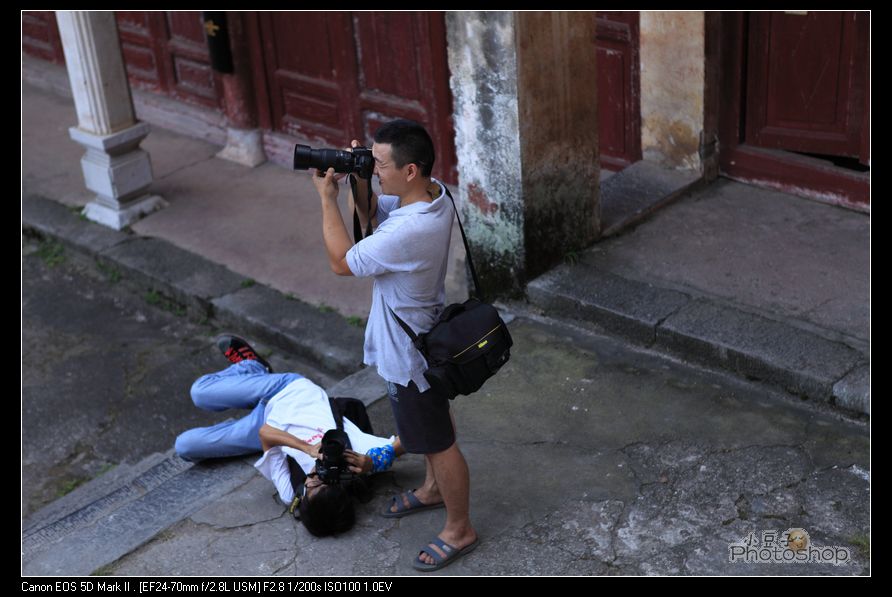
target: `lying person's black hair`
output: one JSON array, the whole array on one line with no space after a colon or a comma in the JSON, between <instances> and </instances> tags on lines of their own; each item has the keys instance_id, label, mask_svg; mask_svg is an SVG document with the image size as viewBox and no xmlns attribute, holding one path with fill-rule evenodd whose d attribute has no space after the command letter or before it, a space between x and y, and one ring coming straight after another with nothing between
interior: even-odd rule
<instances>
[{"instance_id":1,"label":"lying person's black hair","mask_svg":"<svg viewBox=\"0 0 892 597\"><path fill-rule=\"evenodd\" d=\"M355 511L351 494L346 485L323 485L313 496L302 499L298 507L301 521L310 533L317 537L322 537L339 534L351 529L355 522Z\"/></svg>"}]
</instances>

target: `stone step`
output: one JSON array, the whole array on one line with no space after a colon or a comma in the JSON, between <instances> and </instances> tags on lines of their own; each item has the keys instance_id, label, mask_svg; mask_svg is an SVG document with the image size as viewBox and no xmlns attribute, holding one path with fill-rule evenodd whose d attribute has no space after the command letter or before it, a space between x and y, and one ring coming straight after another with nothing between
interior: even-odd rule
<instances>
[{"instance_id":1,"label":"stone step","mask_svg":"<svg viewBox=\"0 0 892 597\"><path fill-rule=\"evenodd\" d=\"M531 303L552 316L585 322L600 331L619 336L639 345L672 354L694 363L727 370L746 378L773 383L798 396L827 403L848 411L869 415L869 353L834 336L832 331L818 329L812 324L754 312L718 299L681 292L622 277L581 264L574 266L564 264L532 281L527 289Z\"/></svg>"},{"instance_id":2,"label":"stone step","mask_svg":"<svg viewBox=\"0 0 892 597\"><path fill-rule=\"evenodd\" d=\"M50 238L121 273L121 282L139 292L150 291L184 307L194 316L210 318L235 330L241 335L270 344L304 359L336 380L362 368L364 329L350 323L338 313L325 311L264 285L254 282L204 258L177 247L162 239L140 237L110 230L81 218L75 213L54 201L34 195L23 197L23 232L43 238Z\"/></svg>"},{"instance_id":3,"label":"stone step","mask_svg":"<svg viewBox=\"0 0 892 597\"><path fill-rule=\"evenodd\" d=\"M23 536L31 535L41 528L47 527L72 513L82 509L128 485L134 479L168 459L172 454L155 453L144 458L139 463L121 463L100 476L78 487L73 491L30 514L22 523Z\"/></svg>"},{"instance_id":4,"label":"stone step","mask_svg":"<svg viewBox=\"0 0 892 597\"><path fill-rule=\"evenodd\" d=\"M174 455L160 455L156 454L131 467L124 468L107 479L101 477L77 489L61 503L51 504L32 516L22 538L22 563L24 575L88 575L134 550L166 529L250 480L257 473L247 459L228 459L193 465Z\"/></svg>"}]
</instances>

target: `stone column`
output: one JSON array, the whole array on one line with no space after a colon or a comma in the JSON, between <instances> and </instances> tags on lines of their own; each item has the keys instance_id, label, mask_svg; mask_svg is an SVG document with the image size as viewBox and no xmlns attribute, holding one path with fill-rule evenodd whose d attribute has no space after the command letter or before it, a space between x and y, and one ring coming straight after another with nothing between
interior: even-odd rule
<instances>
[{"instance_id":1,"label":"stone column","mask_svg":"<svg viewBox=\"0 0 892 597\"><path fill-rule=\"evenodd\" d=\"M447 17L448 52L453 98L460 194L463 200L463 216L478 273L487 295L521 295L527 281L595 240L600 231L595 13L526 13L448 12Z\"/></svg>"},{"instance_id":2,"label":"stone column","mask_svg":"<svg viewBox=\"0 0 892 597\"><path fill-rule=\"evenodd\" d=\"M149 126L136 120L127 77L121 53L114 12L57 11L57 19L78 118L78 126L69 130L71 138L87 149L81 161L86 187L97 195L83 210L87 218L117 230L124 228L144 215L166 205L162 198L148 194L153 178L149 155L138 146L149 133Z\"/></svg>"},{"instance_id":3,"label":"stone column","mask_svg":"<svg viewBox=\"0 0 892 597\"><path fill-rule=\"evenodd\" d=\"M600 234L600 180L596 46L596 21L594 12L517 12L515 17L518 79L518 106L524 197L524 227L527 279L537 276L591 244Z\"/></svg>"}]
</instances>

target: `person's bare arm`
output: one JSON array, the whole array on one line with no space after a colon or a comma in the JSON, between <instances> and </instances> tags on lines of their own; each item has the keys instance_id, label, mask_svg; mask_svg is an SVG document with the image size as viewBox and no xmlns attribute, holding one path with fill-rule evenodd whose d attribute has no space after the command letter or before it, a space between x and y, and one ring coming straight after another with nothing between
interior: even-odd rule
<instances>
[{"instance_id":1,"label":"person's bare arm","mask_svg":"<svg viewBox=\"0 0 892 597\"><path fill-rule=\"evenodd\" d=\"M262 448L264 452L275 446L284 446L293 448L301 451L309 455L314 458L318 458L320 446L309 444L287 432L278 429L265 423L259 430L259 434Z\"/></svg>"},{"instance_id":2,"label":"person's bare arm","mask_svg":"<svg viewBox=\"0 0 892 597\"><path fill-rule=\"evenodd\" d=\"M323 175L318 169L312 179L321 199L323 239L329 259L330 267L334 273L345 276L353 274L346 259L346 254L353 245L343 221L337 202L339 190L335 177L334 167L330 167Z\"/></svg>"}]
</instances>

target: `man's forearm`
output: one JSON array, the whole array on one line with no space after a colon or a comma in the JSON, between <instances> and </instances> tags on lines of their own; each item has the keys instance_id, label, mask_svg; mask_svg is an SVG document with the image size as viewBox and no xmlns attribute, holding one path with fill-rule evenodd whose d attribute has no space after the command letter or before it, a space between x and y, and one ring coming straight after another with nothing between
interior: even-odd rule
<instances>
[{"instance_id":1,"label":"man's forearm","mask_svg":"<svg viewBox=\"0 0 892 597\"><path fill-rule=\"evenodd\" d=\"M261 441L262 448L264 452L275 446L281 446L290 447L307 453L313 446L286 432L278 429L265 423L261 428L259 433Z\"/></svg>"},{"instance_id":2,"label":"man's forearm","mask_svg":"<svg viewBox=\"0 0 892 597\"><path fill-rule=\"evenodd\" d=\"M322 223L324 240L331 268L335 273L340 273L340 266L352 244L349 237L336 201L328 200L322 200L323 221Z\"/></svg>"}]
</instances>

